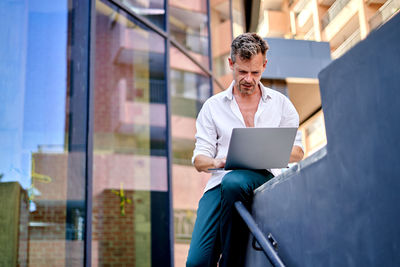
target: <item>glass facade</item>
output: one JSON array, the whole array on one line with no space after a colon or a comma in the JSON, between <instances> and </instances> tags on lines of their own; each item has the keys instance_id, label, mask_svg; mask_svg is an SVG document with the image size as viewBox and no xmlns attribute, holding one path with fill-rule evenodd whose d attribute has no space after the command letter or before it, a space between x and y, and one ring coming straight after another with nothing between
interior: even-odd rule
<instances>
[{"instance_id":1,"label":"glass facade","mask_svg":"<svg viewBox=\"0 0 400 267\"><path fill-rule=\"evenodd\" d=\"M125 7L130 11L142 17L147 19L162 29L165 29L165 0L119 0L117 2Z\"/></svg>"},{"instance_id":2,"label":"glass facade","mask_svg":"<svg viewBox=\"0 0 400 267\"><path fill-rule=\"evenodd\" d=\"M94 122L93 145L93 169L92 262L100 266L117 264L131 266L152 266L152 247L160 251L164 250L163 246L168 245L168 240L154 236L153 230L154 226L168 225L168 210L158 210L154 215L151 210L168 203L167 126L165 58L165 39L141 23L124 11L107 1L96 1L96 30L95 39L96 45L94 73ZM158 198L153 196L158 193Z\"/></svg>"},{"instance_id":3,"label":"glass facade","mask_svg":"<svg viewBox=\"0 0 400 267\"><path fill-rule=\"evenodd\" d=\"M78 90L74 91L75 86L70 82L75 64L74 60L68 52L73 50L72 37L75 33L73 27L69 27L68 14L68 1L4 1L0 5L0 12L7 25L0 29L1 77L0 140L0 206L0 266L83 266L86 216L86 197L85 190L86 152L87 94Z\"/></svg>"},{"instance_id":4,"label":"glass facade","mask_svg":"<svg viewBox=\"0 0 400 267\"><path fill-rule=\"evenodd\" d=\"M206 0L187 1L169 0L169 24L171 37L176 41L179 46L171 45L169 49L170 61L169 67L170 77L170 93L172 160L172 179L174 226L174 260L175 266L185 266L186 259L195 220L198 202L201 197L208 175L199 173L194 169L191 162L195 141L195 121L198 113L204 102L212 93L212 77L203 70L210 69L210 56L208 4Z\"/></svg>"},{"instance_id":5,"label":"glass facade","mask_svg":"<svg viewBox=\"0 0 400 267\"><path fill-rule=\"evenodd\" d=\"M208 16L207 1L205 0L187 1L171 0L169 2L169 24L171 36L201 61L205 63L208 69L209 43Z\"/></svg>"},{"instance_id":6,"label":"glass facade","mask_svg":"<svg viewBox=\"0 0 400 267\"><path fill-rule=\"evenodd\" d=\"M205 73L184 54L175 47L171 45L170 50L170 74L171 118L172 156L173 160L172 167L173 199L175 240L175 266L184 266L191 236L194 224L197 205L203 191L202 183L208 178L208 176L197 172L193 167L191 162L195 141L194 137L195 133L195 121L198 113L202 105L211 93L211 78Z\"/></svg>"},{"instance_id":7,"label":"glass facade","mask_svg":"<svg viewBox=\"0 0 400 267\"><path fill-rule=\"evenodd\" d=\"M190 165L194 145L195 119L203 103L212 94L211 58L208 1L150 0L94 0L30 1L15 0L0 3L0 13L7 23L0 30L1 81L0 136L0 213L0 266L173 266L184 266L198 202L209 175L199 173Z\"/></svg>"}]
</instances>

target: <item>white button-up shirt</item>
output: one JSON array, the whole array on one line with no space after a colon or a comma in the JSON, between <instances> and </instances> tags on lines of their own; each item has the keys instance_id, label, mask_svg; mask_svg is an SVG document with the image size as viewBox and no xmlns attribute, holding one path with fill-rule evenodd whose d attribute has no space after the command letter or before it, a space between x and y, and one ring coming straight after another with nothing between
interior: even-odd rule
<instances>
[{"instance_id":1,"label":"white button-up shirt","mask_svg":"<svg viewBox=\"0 0 400 267\"><path fill-rule=\"evenodd\" d=\"M204 155L213 158L225 158L226 156L233 128L245 128L246 126L238 105L233 94L234 80L228 89L209 98L204 104L198 115L196 122L196 143L192 159L192 164L197 155ZM299 116L293 105L287 97L276 91L268 88L259 83L262 95L254 119L254 123L255 127L299 127ZM223 177L228 171L219 171L213 173L205 188L204 192L220 184ZM299 131L293 144L302 147L301 140L301 135ZM280 170L270 170L274 175L278 174Z\"/></svg>"}]
</instances>

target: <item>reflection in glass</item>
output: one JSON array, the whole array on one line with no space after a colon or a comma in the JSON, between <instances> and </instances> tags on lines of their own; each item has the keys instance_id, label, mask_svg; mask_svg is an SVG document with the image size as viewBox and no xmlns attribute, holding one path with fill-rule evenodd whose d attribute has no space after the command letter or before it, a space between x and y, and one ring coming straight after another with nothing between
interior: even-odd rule
<instances>
[{"instance_id":1,"label":"reflection in glass","mask_svg":"<svg viewBox=\"0 0 400 267\"><path fill-rule=\"evenodd\" d=\"M93 210L92 263L100 265L151 266L154 249L153 223L155 219L151 210L161 213L157 208L158 203L152 199L153 192L168 192L167 178L166 121L165 40L136 21L131 16L105 1L96 1L96 37L94 111L93 201Z\"/></svg>"},{"instance_id":2,"label":"reflection in glass","mask_svg":"<svg viewBox=\"0 0 400 267\"><path fill-rule=\"evenodd\" d=\"M74 142L72 147L72 133L86 128L84 107L73 105L71 89L67 83L70 77L67 71L70 60L67 56L67 52L72 50L67 46L71 32L68 21L68 0L63 0L51 2L35 0L29 1L2 1L0 11L2 19L6 24L2 28L8 30L0 32L0 49L2 56L2 70L0 74L2 107L0 111L0 219L0 227L2 231L0 241L0 266L83 266L84 253L85 219L85 170L86 144ZM81 124L77 125L71 118L82 115Z\"/></svg>"},{"instance_id":3,"label":"reflection in glass","mask_svg":"<svg viewBox=\"0 0 400 267\"><path fill-rule=\"evenodd\" d=\"M164 0L122 0L118 1L120 2L130 9L130 11L131 11L136 14L146 18L162 29L165 29L165 24L164 20L165 14L164 4Z\"/></svg>"},{"instance_id":4,"label":"reflection in glass","mask_svg":"<svg viewBox=\"0 0 400 267\"><path fill-rule=\"evenodd\" d=\"M185 1L171 0L169 3L169 13L170 33L176 40L195 55L202 56L207 60L209 53L208 25L207 6L207 0ZM209 67L208 59L205 63L205 67Z\"/></svg>"},{"instance_id":5,"label":"reflection in glass","mask_svg":"<svg viewBox=\"0 0 400 267\"><path fill-rule=\"evenodd\" d=\"M191 159L193 152L195 141L194 137L196 132L195 123L198 112L206 99L210 97L211 92L210 83L210 77L206 74L195 64L175 47L171 45L170 50L170 72L171 120L172 146L173 162L172 176L173 182L174 225L175 241L175 266L184 266L191 236L193 229L198 202L204 188L204 183L208 179L207 175L199 173L195 170L191 163Z\"/></svg>"},{"instance_id":6,"label":"reflection in glass","mask_svg":"<svg viewBox=\"0 0 400 267\"><path fill-rule=\"evenodd\" d=\"M170 73L171 77L171 93L173 100L173 113L194 117L197 115L198 109L210 95L210 81L208 77L196 73L175 69L171 69Z\"/></svg>"},{"instance_id":7,"label":"reflection in glass","mask_svg":"<svg viewBox=\"0 0 400 267\"><path fill-rule=\"evenodd\" d=\"M206 74L186 56L175 47L171 45L170 52L171 56L170 63L171 61L170 68L171 82L170 86L171 96L171 109L173 115L179 115L192 118L195 118L203 103L210 95L210 77Z\"/></svg>"}]
</instances>

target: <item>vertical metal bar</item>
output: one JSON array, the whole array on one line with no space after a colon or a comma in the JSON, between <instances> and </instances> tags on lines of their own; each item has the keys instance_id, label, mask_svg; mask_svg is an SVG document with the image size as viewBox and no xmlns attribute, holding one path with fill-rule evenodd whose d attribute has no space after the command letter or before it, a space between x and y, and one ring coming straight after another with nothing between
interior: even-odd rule
<instances>
[{"instance_id":1,"label":"vertical metal bar","mask_svg":"<svg viewBox=\"0 0 400 267\"><path fill-rule=\"evenodd\" d=\"M214 78L213 67L212 48L212 42L211 23L211 5L210 0L206 0L207 2L207 6L208 24L208 49L209 65L209 69L211 74L210 79L210 96L212 96L214 92L214 87L213 89L214 82L213 84Z\"/></svg>"},{"instance_id":2,"label":"vertical metal bar","mask_svg":"<svg viewBox=\"0 0 400 267\"><path fill-rule=\"evenodd\" d=\"M250 231L256 239L257 241L260 245L263 251L273 266L285 266L284 264L272 246L265 237L261 230L258 227L251 215L240 201L236 201L238 202L235 202L235 206L240 215L247 225Z\"/></svg>"},{"instance_id":3,"label":"vertical metal bar","mask_svg":"<svg viewBox=\"0 0 400 267\"><path fill-rule=\"evenodd\" d=\"M70 49L69 68L70 74L69 79L70 99L68 145L67 193L66 204L66 215L67 225L71 228L72 221L76 215L74 211L84 211L85 222L84 227L83 247L82 251L83 255L81 265L90 266L91 236L91 159L91 148L88 142L91 135L88 126L91 122L88 106L91 82L91 54L91 13L93 0L70 0L68 2L70 9L69 20L69 43ZM72 262L73 244L67 241L77 239L72 232L67 227L66 236L66 249L65 247L67 266Z\"/></svg>"},{"instance_id":4,"label":"vertical metal bar","mask_svg":"<svg viewBox=\"0 0 400 267\"><path fill-rule=\"evenodd\" d=\"M170 254L170 266L174 266L174 212L173 207L172 168L173 161L172 144L171 112L170 77L170 38L169 15L169 11L168 0L165 0L164 4L165 12L165 30L167 34L167 37L165 41L165 71L166 75L165 79L166 83L166 102L167 130L167 171L168 183L169 205L169 218Z\"/></svg>"},{"instance_id":5,"label":"vertical metal bar","mask_svg":"<svg viewBox=\"0 0 400 267\"><path fill-rule=\"evenodd\" d=\"M89 0L89 35L88 50L89 48L88 71L89 75L87 89L88 87L88 99L87 106L88 110L87 112L88 116L87 121L87 137L86 177L86 213L85 236L85 267L91 267L92 251L92 203L93 191L92 193L93 183L93 153L94 123L94 66L95 60L96 22L96 0Z\"/></svg>"}]
</instances>

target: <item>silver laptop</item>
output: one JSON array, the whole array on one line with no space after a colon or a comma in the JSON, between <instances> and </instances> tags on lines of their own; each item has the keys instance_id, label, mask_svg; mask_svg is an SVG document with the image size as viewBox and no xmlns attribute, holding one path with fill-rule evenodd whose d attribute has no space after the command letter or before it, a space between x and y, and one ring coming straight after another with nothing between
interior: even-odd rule
<instances>
[{"instance_id":1,"label":"silver laptop","mask_svg":"<svg viewBox=\"0 0 400 267\"><path fill-rule=\"evenodd\" d=\"M209 169L209 171L244 169L249 169L258 170L262 169L283 168L287 167L297 131L297 128L234 128L232 134L229 145L226 161L225 168L217 168Z\"/></svg>"}]
</instances>

